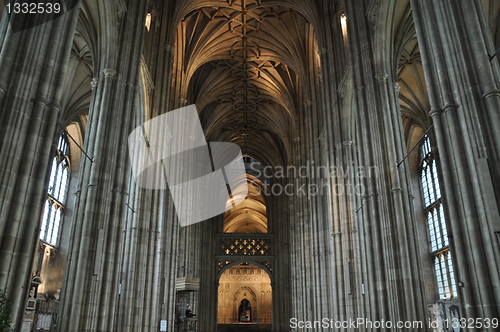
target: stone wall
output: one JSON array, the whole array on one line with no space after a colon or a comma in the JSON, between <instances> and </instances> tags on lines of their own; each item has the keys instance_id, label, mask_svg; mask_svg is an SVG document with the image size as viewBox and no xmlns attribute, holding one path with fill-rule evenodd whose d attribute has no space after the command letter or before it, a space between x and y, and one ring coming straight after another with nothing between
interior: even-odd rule
<instances>
[{"instance_id":1,"label":"stone wall","mask_svg":"<svg viewBox=\"0 0 500 332\"><path fill-rule=\"evenodd\" d=\"M224 324L239 323L238 310L241 302L244 298L250 301L251 309L251 323L268 324L272 324L272 291L269 277L265 271L255 266L238 266L227 269L221 276L218 291L218 324Z\"/></svg>"}]
</instances>

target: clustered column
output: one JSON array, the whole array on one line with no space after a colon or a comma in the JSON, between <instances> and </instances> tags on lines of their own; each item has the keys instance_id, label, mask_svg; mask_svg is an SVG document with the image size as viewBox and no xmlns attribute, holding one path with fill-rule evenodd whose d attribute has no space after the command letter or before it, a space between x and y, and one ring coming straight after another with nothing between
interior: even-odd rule
<instances>
[{"instance_id":1,"label":"clustered column","mask_svg":"<svg viewBox=\"0 0 500 332\"><path fill-rule=\"evenodd\" d=\"M13 32L8 21L8 16L4 13L0 28L0 140L0 172L3 176L0 180L0 232L2 236L0 243L0 289L7 288L7 297L13 301L12 321L20 323L25 308L30 279L36 239L39 234L41 210L46 196L50 159L54 152L51 148L57 135L62 130L57 124L61 107L65 71L70 57L70 52L78 14L78 10L74 9L62 17L23 31ZM52 47L54 39L59 41L58 47Z\"/></svg>"},{"instance_id":2,"label":"clustered column","mask_svg":"<svg viewBox=\"0 0 500 332\"><path fill-rule=\"evenodd\" d=\"M494 52L491 34L485 20L484 10L480 1L457 1L445 0L437 2L426 0L412 0L411 2L431 105L430 114L434 122L443 192L443 200L446 208L450 242L456 278L459 283L459 297L461 304L461 316L469 318L498 318L500 314L500 250L497 235L500 230L499 199L500 195L500 172L498 165L500 158L500 114L499 68L497 59L490 61L488 55Z\"/></svg>"},{"instance_id":3,"label":"clustered column","mask_svg":"<svg viewBox=\"0 0 500 332\"><path fill-rule=\"evenodd\" d=\"M162 229L157 216L164 207L160 204L146 213L144 207L136 203L142 196L131 177L128 149L128 136L136 126L141 125L145 117L136 115L144 108L140 106L139 74L147 3L129 1L127 10L118 28L115 46L111 41L109 53L103 55L97 85L93 90L88 128L84 149L94 160L82 160L81 176L72 227L68 261L62 292L61 311L58 316L58 331L89 331L106 330L137 331L156 329L159 322L156 309L159 299L146 293L146 289L154 289L158 284L158 256L163 249L157 235ZM111 34L102 36L102 42L113 39ZM138 311L145 315L136 315Z\"/></svg>"}]
</instances>

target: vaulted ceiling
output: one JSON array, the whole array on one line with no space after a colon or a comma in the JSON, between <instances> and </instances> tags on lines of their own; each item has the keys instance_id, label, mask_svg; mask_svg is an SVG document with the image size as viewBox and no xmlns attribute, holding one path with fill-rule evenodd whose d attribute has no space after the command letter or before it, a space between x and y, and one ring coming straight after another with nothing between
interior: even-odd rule
<instances>
[{"instance_id":1,"label":"vaulted ceiling","mask_svg":"<svg viewBox=\"0 0 500 332\"><path fill-rule=\"evenodd\" d=\"M394 45L396 55L398 72L398 82L401 88L400 93L400 102L402 115L406 129L409 130L409 126L416 125L426 130L431 126L432 121L429 115L430 105L423 69L422 62L409 0L407 1L398 1L395 16ZM500 47L500 1L496 0L481 0L485 12L486 22L492 34L495 51ZM489 51L493 53L494 49Z\"/></svg>"},{"instance_id":2,"label":"vaulted ceiling","mask_svg":"<svg viewBox=\"0 0 500 332\"><path fill-rule=\"evenodd\" d=\"M431 120L428 114L430 107L430 102L428 97L419 46L418 46L416 33L409 1L402 1L398 3L394 36L394 47L396 54L398 82L401 89L399 94L402 117L414 120L406 122L416 124L425 129L431 124Z\"/></svg>"},{"instance_id":3,"label":"vaulted ceiling","mask_svg":"<svg viewBox=\"0 0 500 332\"><path fill-rule=\"evenodd\" d=\"M248 194L242 202L230 209L228 209L224 215L224 226L223 231L227 233L268 233L268 225L266 201L264 194L266 191L265 185L258 179L251 175L247 175L246 181L241 181L241 182L233 195L238 194L238 191L244 188L248 190Z\"/></svg>"},{"instance_id":4,"label":"vaulted ceiling","mask_svg":"<svg viewBox=\"0 0 500 332\"><path fill-rule=\"evenodd\" d=\"M290 146L296 125L299 97L301 93L302 83L307 75L307 55L313 46L314 34L309 22L298 12L286 7L278 6L267 6L265 1L252 0L219 1L220 6L203 7L190 12L180 24L178 34L178 46L182 45L183 51L182 67L189 84L187 99L197 105L206 136L210 140L228 141L237 143L246 154L262 160L255 152L265 150L267 154L275 156L275 162L280 163L287 157L282 153Z\"/></svg>"},{"instance_id":5,"label":"vaulted ceiling","mask_svg":"<svg viewBox=\"0 0 500 332\"><path fill-rule=\"evenodd\" d=\"M185 94L189 102L197 104L208 140L230 141L237 143L247 154L262 160L257 154L270 156L268 162L279 163L287 158L282 151L287 151L300 126L297 115L303 86L308 77L309 63L308 52L315 51L315 36L312 26L302 14L313 17L314 7L312 0L179 0L180 12L187 13L179 26L177 39L183 53L182 68L187 82ZM97 0L83 0L71 55L66 86L70 87L64 97L64 116L62 122L68 124L79 119L81 114L88 112L91 92L91 79L95 77L94 68L99 67L100 58L97 52L104 27ZM398 0L395 16L394 39L402 115L425 129L431 124L428 114L430 108L420 54L413 23L409 1ZM486 22L492 33L494 48L491 53L500 47L500 0L481 0L485 12ZM123 11L117 1L113 4L118 14Z\"/></svg>"}]
</instances>

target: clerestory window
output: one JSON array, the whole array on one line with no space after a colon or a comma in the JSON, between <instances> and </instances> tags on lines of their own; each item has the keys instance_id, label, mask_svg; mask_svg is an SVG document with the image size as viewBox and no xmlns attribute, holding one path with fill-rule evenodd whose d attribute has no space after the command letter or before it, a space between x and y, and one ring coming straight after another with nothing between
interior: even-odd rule
<instances>
[{"instance_id":1,"label":"clerestory window","mask_svg":"<svg viewBox=\"0 0 500 332\"><path fill-rule=\"evenodd\" d=\"M448 234L444 212L444 208L441 199L441 192L438 179L438 172L429 137L426 135L422 144L420 153L421 161L421 181L424 204L429 229L431 253L434 263L436 274L439 296L442 299L456 296L456 287L453 267L449 245Z\"/></svg>"},{"instance_id":2,"label":"clerestory window","mask_svg":"<svg viewBox=\"0 0 500 332\"><path fill-rule=\"evenodd\" d=\"M42 218L42 222L40 234L40 240L53 246L57 246L61 225L63 213L65 206L65 202L68 189L69 177L69 167L70 163L69 154L69 146L65 135L60 135L55 157L53 158L49 181L47 198Z\"/></svg>"}]
</instances>

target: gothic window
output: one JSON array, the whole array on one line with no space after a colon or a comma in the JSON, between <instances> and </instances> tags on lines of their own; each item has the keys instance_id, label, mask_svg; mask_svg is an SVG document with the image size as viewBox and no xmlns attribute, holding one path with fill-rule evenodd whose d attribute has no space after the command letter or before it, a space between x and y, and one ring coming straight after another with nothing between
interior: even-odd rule
<instances>
[{"instance_id":1,"label":"gothic window","mask_svg":"<svg viewBox=\"0 0 500 332\"><path fill-rule=\"evenodd\" d=\"M65 136L61 135L59 139L55 157L53 158L48 187L48 194L42 218L42 222L40 236L40 240L53 246L57 246L60 229L69 180L69 149L68 142Z\"/></svg>"},{"instance_id":2,"label":"gothic window","mask_svg":"<svg viewBox=\"0 0 500 332\"><path fill-rule=\"evenodd\" d=\"M441 199L441 193L438 178L438 172L434 156L432 151L429 137L426 135L421 147L421 181L424 205L427 218L430 238L430 246L435 268L439 295L440 299L449 298L456 295L456 287L452 262L448 239L448 235L443 207Z\"/></svg>"}]
</instances>

